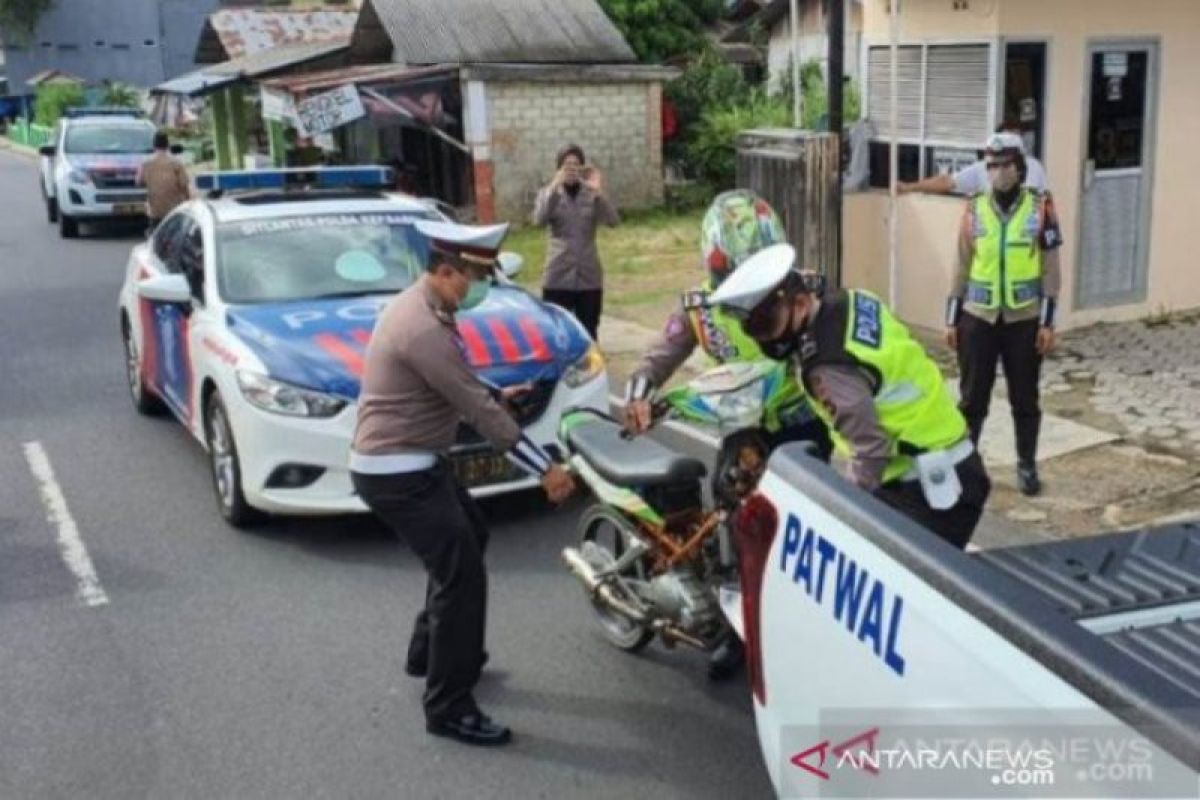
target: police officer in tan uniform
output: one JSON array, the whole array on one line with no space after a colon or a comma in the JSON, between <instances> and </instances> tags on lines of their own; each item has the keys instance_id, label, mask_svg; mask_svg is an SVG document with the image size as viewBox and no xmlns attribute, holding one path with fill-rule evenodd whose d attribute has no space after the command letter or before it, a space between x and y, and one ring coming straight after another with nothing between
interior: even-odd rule
<instances>
[{"instance_id":1,"label":"police officer in tan uniform","mask_svg":"<svg viewBox=\"0 0 1200 800\"><path fill-rule=\"evenodd\" d=\"M456 481L445 454L453 443L459 421L464 421L525 470L541 477L541 484L552 502L562 502L574 489L573 479L542 449L525 437L517 424L469 368L456 327L455 313L479 303L488 291L499 244L508 226L472 227L440 222L417 222L415 227L430 240L431 252L426 273L383 310L368 347L350 463L353 485L366 504L412 548L425 565L429 580L425 607L417 616L405 671L428 680L423 700L429 733L477 745L502 745L511 739L510 731L482 714L471 694L483 666L487 584L483 556L487 535L485 519L467 492Z\"/></svg>"}]
</instances>

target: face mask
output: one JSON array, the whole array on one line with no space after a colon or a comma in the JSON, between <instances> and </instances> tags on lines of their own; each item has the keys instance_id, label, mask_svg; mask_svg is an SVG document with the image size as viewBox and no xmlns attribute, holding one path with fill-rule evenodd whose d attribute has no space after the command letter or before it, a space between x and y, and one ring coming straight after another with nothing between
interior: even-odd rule
<instances>
[{"instance_id":1,"label":"face mask","mask_svg":"<svg viewBox=\"0 0 1200 800\"><path fill-rule=\"evenodd\" d=\"M458 303L458 311L465 311L475 307L484 301L487 296L490 289L491 281L487 279L482 280L474 280L469 283L468 291L464 298Z\"/></svg>"}]
</instances>

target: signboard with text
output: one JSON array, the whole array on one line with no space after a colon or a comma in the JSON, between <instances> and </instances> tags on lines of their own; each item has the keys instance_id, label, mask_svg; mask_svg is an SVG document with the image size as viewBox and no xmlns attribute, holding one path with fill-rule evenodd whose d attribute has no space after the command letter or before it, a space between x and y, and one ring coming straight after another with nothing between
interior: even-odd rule
<instances>
[{"instance_id":1,"label":"signboard with text","mask_svg":"<svg viewBox=\"0 0 1200 800\"><path fill-rule=\"evenodd\" d=\"M352 85L346 85L331 91L309 97L296 104L296 111L299 124L298 128L305 136L314 136L325 133L363 117L366 113L356 87Z\"/></svg>"}]
</instances>

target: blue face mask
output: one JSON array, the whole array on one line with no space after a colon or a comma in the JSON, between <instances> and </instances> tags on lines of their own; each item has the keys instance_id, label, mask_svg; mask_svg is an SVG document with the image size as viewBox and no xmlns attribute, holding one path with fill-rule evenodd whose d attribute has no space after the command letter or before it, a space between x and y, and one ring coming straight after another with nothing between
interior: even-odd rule
<instances>
[{"instance_id":1,"label":"blue face mask","mask_svg":"<svg viewBox=\"0 0 1200 800\"><path fill-rule=\"evenodd\" d=\"M465 311L477 306L485 300L490 289L491 282L488 278L483 280L474 280L470 282L468 291L458 306L458 311Z\"/></svg>"}]
</instances>

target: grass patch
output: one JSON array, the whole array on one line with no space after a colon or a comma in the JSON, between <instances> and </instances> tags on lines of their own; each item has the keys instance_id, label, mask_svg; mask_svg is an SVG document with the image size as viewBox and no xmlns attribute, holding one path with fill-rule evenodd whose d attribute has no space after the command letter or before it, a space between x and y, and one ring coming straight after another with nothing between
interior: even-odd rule
<instances>
[{"instance_id":1,"label":"grass patch","mask_svg":"<svg viewBox=\"0 0 1200 800\"><path fill-rule=\"evenodd\" d=\"M679 212L663 209L623 213L621 225L614 229L601 228L596 239L606 278L605 313L656 328L678 303L679 293L700 283L705 276L699 266L699 233L703 210ZM526 262L518 281L535 292L541 289L547 243L547 233L544 229L525 227L512 231L503 248L522 254Z\"/></svg>"}]
</instances>

